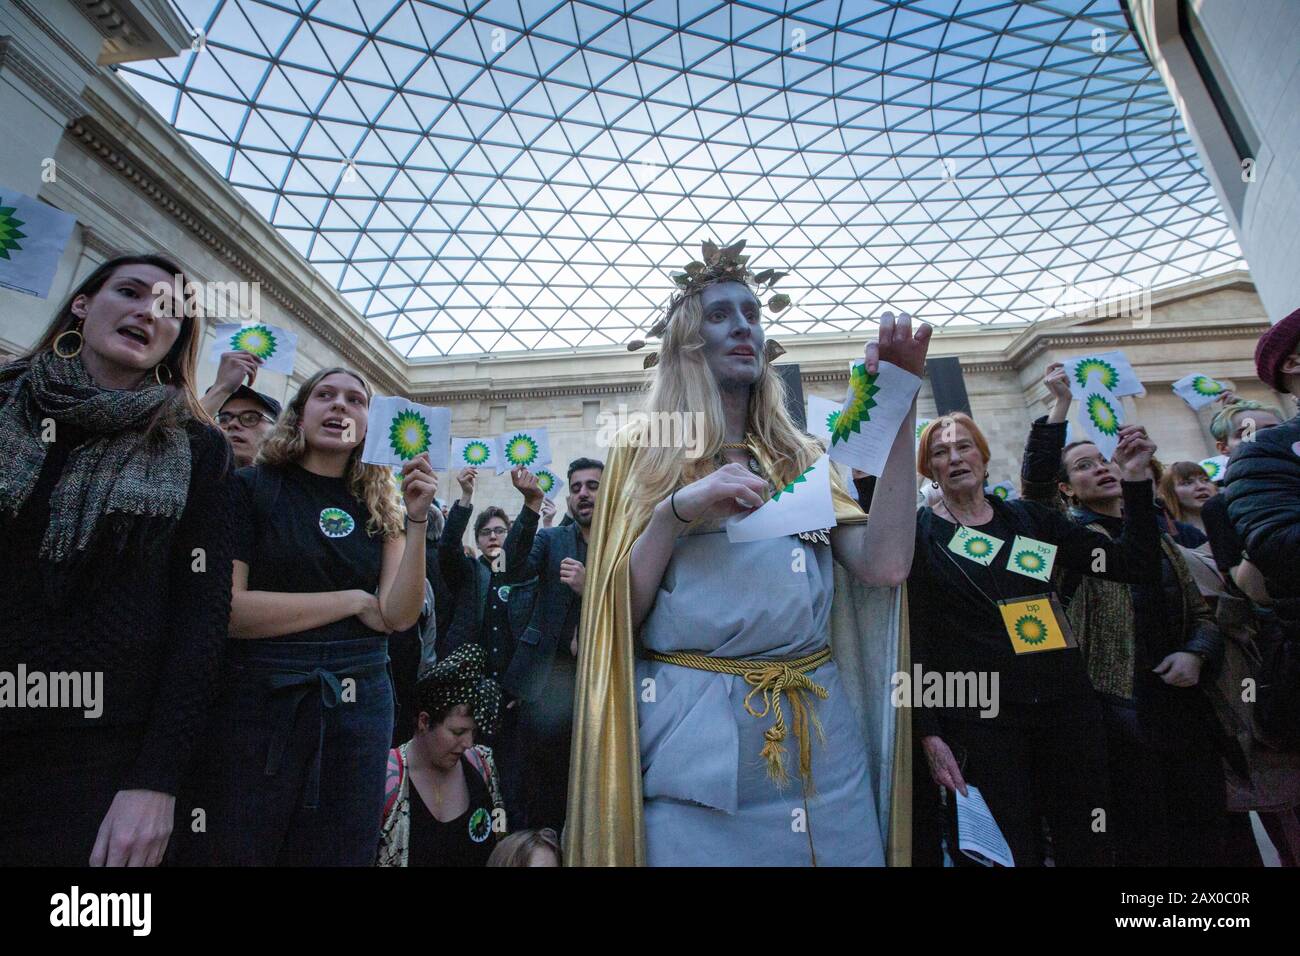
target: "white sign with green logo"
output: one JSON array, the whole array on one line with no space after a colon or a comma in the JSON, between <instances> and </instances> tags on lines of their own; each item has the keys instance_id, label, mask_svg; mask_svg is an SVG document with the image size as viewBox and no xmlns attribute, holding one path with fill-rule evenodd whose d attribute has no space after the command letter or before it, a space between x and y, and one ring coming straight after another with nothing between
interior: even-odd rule
<instances>
[{"instance_id":1,"label":"white sign with green logo","mask_svg":"<svg viewBox=\"0 0 1300 956\"><path fill-rule=\"evenodd\" d=\"M298 338L296 333L279 327L262 323L247 324L223 323L214 327L215 336L207 355L208 361L218 363L222 354L229 351L244 351L261 359L263 369L288 375L292 374Z\"/></svg>"},{"instance_id":2,"label":"white sign with green logo","mask_svg":"<svg viewBox=\"0 0 1300 956\"><path fill-rule=\"evenodd\" d=\"M364 463L388 466L401 466L422 453L428 453L430 463L435 471L448 468L451 418L451 409L424 406L399 397L376 396L370 401L367 432L362 457Z\"/></svg>"}]
</instances>

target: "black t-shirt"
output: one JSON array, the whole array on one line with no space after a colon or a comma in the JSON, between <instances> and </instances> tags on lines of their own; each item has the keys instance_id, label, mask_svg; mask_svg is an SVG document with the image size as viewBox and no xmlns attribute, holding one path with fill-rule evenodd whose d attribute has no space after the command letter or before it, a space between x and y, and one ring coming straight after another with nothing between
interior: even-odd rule
<instances>
[{"instance_id":1,"label":"black t-shirt","mask_svg":"<svg viewBox=\"0 0 1300 956\"><path fill-rule=\"evenodd\" d=\"M275 484L274 475L265 464L241 469L235 474L234 558L249 564L248 590L293 593L313 593L357 589L372 593L378 590L384 539L367 534L368 508L348 490L346 479L316 475L293 463L279 470L279 488L271 504L270 493ZM380 636L354 616L323 626L276 639L297 641L335 641Z\"/></svg>"},{"instance_id":2,"label":"black t-shirt","mask_svg":"<svg viewBox=\"0 0 1300 956\"><path fill-rule=\"evenodd\" d=\"M409 791L409 802L411 815L408 866L431 866L464 867L484 866L497 841L492 825L492 803L485 780L463 754L460 759L460 767L465 779L469 795L468 808L452 821L440 822L433 816L412 781Z\"/></svg>"}]
</instances>

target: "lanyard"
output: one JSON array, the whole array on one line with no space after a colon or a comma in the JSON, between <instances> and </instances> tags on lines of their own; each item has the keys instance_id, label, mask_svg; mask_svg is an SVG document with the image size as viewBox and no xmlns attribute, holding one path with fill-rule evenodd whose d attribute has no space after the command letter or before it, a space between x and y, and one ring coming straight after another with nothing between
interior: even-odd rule
<instances>
[{"instance_id":1,"label":"lanyard","mask_svg":"<svg viewBox=\"0 0 1300 956\"><path fill-rule=\"evenodd\" d=\"M972 587L983 597L997 608L1005 600L995 577L992 572L992 565L987 566L993 587L998 596L997 600L990 597L970 576L960 562L957 561L946 545L939 546L936 539L934 543L943 552ZM968 530L945 505L945 509L954 519L959 528Z\"/></svg>"}]
</instances>

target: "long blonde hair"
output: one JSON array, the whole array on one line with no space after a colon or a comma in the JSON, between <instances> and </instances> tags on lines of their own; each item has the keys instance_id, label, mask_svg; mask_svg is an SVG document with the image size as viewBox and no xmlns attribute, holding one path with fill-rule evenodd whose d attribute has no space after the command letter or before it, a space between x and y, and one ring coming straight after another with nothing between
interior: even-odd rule
<instances>
[{"instance_id":1,"label":"long blonde hair","mask_svg":"<svg viewBox=\"0 0 1300 956\"><path fill-rule=\"evenodd\" d=\"M358 444L351 452L345 474L348 480L348 490L366 505L369 515L366 531L371 535L381 534L386 538L393 538L403 534L403 519L398 493L389 469L383 466L366 464L360 460L365 438L363 434ZM271 433L261 447L255 463L281 467L300 460L306 452L307 444L300 425L305 403L321 380L329 375L338 373L347 374L362 384L368 401L374 394L365 379L353 370L341 367L330 367L318 372L302 384L293 399L280 415Z\"/></svg>"},{"instance_id":2,"label":"long blonde hair","mask_svg":"<svg viewBox=\"0 0 1300 956\"><path fill-rule=\"evenodd\" d=\"M653 374L644 410L654 417L666 412L684 421L696 413L699 428L694 444L702 450L699 459L687 459L685 445L640 447L628 481L631 498L629 519L634 527L645 525L655 505L681 486L701 478L715 470L714 458L721 452L725 437L725 418L720 389L704 355L703 312L699 294L684 298L672 312ZM811 465L825 451L817 440L799 431L786 410L784 382L772 369L762 350L758 350L761 368L758 380L751 387L746 419L746 434L769 455L775 474L770 476L780 487Z\"/></svg>"}]
</instances>

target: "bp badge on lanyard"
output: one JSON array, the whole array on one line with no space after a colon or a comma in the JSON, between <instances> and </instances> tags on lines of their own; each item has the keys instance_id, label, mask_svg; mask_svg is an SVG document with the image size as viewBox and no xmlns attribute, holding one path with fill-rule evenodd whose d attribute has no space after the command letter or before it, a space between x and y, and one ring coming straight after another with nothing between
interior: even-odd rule
<instances>
[{"instance_id":1,"label":"bp badge on lanyard","mask_svg":"<svg viewBox=\"0 0 1300 956\"><path fill-rule=\"evenodd\" d=\"M1001 539L994 536L972 531L963 525L958 527L948 544L948 551L987 567L990 566L1005 542Z\"/></svg>"},{"instance_id":2,"label":"bp badge on lanyard","mask_svg":"<svg viewBox=\"0 0 1300 956\"><path fill-rule=\"evenodd\" d=\"M1049 581L1052 571L1057 550L1057 546L1025 536L1016 535L1014 539L1006 567L1007 570L1045 582Z\"/></svg>"},{"instance_id":3,"label":"bp badge on lanyard","mask_svg":"<svg viewBox=\"0 0 1300 956\"><path fill-rule=\"evenodd\" d=\"M1001 600L997 603L1014 652L1018 655L1077 646L1074 638L1055 594L1046 593L1021 598Z\"/></svg>"}]
</instances>

